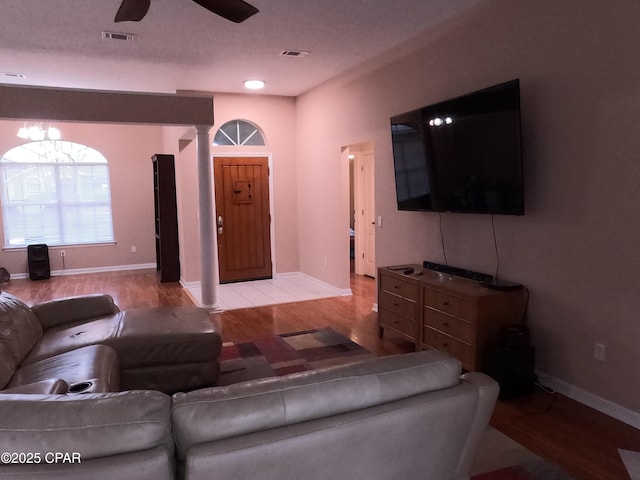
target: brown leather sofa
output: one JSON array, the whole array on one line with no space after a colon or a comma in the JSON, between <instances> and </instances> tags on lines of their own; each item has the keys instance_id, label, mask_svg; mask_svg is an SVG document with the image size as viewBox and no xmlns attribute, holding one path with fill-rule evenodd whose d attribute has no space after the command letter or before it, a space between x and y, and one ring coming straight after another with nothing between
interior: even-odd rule
<instances>
[{"instance_id":1,"label":"brown leather sofa","mask_svg":"<svg viewBox=\"0 0 640 480\"><path fill-rule=\"evenodd\" d=\"M169 393L216 384L220 369L218 359L221 347L221 337L204 309L183 307L135 309L120 311L110 296L101 294L73 297L41 303L30 307L10 293L2 292L0 296L0 393L35 393L50 394L90 392L115 392L123 390L156 390Z\"/></svg>"},{"instance_id":2,"label":"brown leather sofa","mask_svg":"<svg viewBox=\"0 0 640 480\"><path fill-rule=\"evenodd\" d=\"M177 394L170 397L160 392L146 391L74 395L0 395L0 452L12 453L0 467L0 479L39 478L62 480L129 478L135 480L207 479L314 480L337 478L377 480L410 479L468 480L470 465L494 407L498 391L497 383L482 373L462 374L459 361L443 352L427 351L361 361L353 364ZM55 453L70 455L56 462Z\"/></svg>"}]
</instances>

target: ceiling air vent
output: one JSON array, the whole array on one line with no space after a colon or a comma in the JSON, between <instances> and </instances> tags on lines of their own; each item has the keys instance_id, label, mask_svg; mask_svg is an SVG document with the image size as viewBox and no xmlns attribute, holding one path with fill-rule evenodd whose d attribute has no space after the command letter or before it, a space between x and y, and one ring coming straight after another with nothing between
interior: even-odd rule
<instances>
[{"instance_id":1,"label":"ceiling air vent","mask_svg":"<svg viewBox=\"0 0 640 480\"><path fill-rule=\"evenodd\" d=\"M25 79L26 77L27 76L21 73L9 72L3 72L1 73L2 77L12 79Z\"/></svg>"},{"instance_id":2,"label":"ceiling air vent","mask_svg":"<svg viewBox=\"0 0 640 480\"><path fill-rule=\"evenodd\" d=\"M309 53L308 51L292 50L283 50L280 55L282 56L293 57L306 57Z\"/></svg>"},{"instance_id":3,"label":"ceiling air vent","mask_svg":"<svg viewBox=\"0 0 640 480\"><path fill-rule=\"evenodd\" d=\"M102 38L105 39L119 40L126 41L130 41L134 40L135 34L103 31L102 34Z\"/></svg>"}]
</instances>

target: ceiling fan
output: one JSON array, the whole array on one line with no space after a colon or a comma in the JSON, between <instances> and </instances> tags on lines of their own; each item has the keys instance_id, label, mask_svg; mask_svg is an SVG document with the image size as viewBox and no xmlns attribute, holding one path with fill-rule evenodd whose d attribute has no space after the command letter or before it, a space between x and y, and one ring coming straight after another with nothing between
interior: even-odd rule
<instances>
[{"instance_id":1,"label":"ceiling fan","mask_svg":"<svg viewBox=\"0 0 640 480\"><path fill-rule=\"evenodd\" d=\"M258 9L242 0L192 0L196 3L208 10L224 18L236 23L241 23L253 15L259 12ZM143 19L149 10L150 4L150 0L123 0L114 19L115 22L130 21L139 21Z\"/></svg>"}]
</instances>

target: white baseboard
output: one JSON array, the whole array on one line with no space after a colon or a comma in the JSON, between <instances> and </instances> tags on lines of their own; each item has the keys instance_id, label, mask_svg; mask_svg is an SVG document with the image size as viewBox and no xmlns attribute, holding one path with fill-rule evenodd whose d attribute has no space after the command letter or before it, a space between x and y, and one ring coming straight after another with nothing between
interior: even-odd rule
<instances>
[{"instance_id":1,"label":"white baseboard","mask_svg":"<svg viewBox=\"0 0 640 480\"><path fill-rule=\"evenodd\" d=\"M629 409L570 384L562 380L542 372L536 371L540 383L568 397L636 428L640 429L640 413Z\"/></svg>"},{"instance_id":2,"label":"white baseboard","mask_svg":"<svg viewBox=\"0 0 640 480\"><path fill-rule=\"evenodd\" d=\"M120 271L134 270L151 269L156 269L156 263L149 263L147 264L119 265L117 266L93 267L89 268L71 269L57 270L51 271L51 276L59 276L74 275L92 273L96 273ZM25 279L29 278L29 273L19 273L10 275L12 279Z\"/></svg>"}]
</instances>

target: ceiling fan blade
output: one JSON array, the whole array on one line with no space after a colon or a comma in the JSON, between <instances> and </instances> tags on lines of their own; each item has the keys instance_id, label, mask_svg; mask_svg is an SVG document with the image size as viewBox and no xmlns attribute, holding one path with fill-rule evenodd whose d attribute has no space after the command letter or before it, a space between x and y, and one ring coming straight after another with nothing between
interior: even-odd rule
<instances>
[{"instance_id":1,"label":"ceiling fan blade","mask_svg":"<svg viewBox=\"0 0 640 480\"><path fill-rule=\"evenodd\" d=\"M150 5L150 0L123 0L117 12L114 20L115 22L130 21L140 21L148 12Z\"/></svg>"},{"instance_id":2,"label":"ceiling fan blade","mask_svg":"<svg viewBox=\"0 0 640 480\"><path fill-rule=\"evenodd\" d=\"M253 15L259 12L257 8L249 4L242 0L192 0L208 10L229 20L236 23L241 23Z\"/></svg>"}]
</instances>

